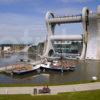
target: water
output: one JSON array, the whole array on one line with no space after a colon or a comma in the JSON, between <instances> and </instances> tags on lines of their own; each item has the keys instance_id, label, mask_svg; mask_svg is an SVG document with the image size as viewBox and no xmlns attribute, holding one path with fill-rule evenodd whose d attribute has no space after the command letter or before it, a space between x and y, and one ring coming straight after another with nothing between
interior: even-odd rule
<instances>
[{"instance_id":1,"label":"water","mask_svg":"<svg viewBox=\"0 0 100 100\"><path fill-rule=\"evenodd\" d=\"M38 74L39 73L34 73L18 76L13 75L15 76L13 76L4 74L0 74L0 83L17 83L24 84L22 83L26 84L24 83L28 84L30 83L33 84L43 84L47 83L48 84L50 83L55 84L59 84L67 82L71 82L84 81L91 80L93 76L97 76L99 80L100 78L100 62L98 61L78 61L78 64L76 69L74 70L76 71L70 72L61 73L59 72L46 72ZM0 58L0 67L8 65L17 63L17 61L21 58L26 58L28 57L27 54L14 54L12 55L7 55Z\"/></svg>"}]
</instances>

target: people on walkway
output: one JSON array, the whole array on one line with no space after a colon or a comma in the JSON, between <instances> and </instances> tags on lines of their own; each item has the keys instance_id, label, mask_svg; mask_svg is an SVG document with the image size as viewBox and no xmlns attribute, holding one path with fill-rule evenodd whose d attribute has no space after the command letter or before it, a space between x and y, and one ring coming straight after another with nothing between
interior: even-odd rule
<instances>
[{"instance_id":1,"label":"people on walkway","mask_svg":"<svg viewBox=\"0 0 100 100\"><path fill-rule=\"evenodd\" d=\"M50 93L51 91L51 89L47 86L49 85L45 86L41 89L39 89L38 93L41 94L46 93Z\"/></svg>"}]
</instances>

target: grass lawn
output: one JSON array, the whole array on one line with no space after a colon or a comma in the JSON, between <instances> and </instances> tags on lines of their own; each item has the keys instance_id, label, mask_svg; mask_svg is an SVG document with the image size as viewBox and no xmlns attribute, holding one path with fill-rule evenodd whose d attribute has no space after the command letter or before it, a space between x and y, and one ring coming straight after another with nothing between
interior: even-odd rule
<instances>
[{"instance_id":1,"label":"grass lawn","mask_svg":"<svg viewBox=\"0 0 100 100\"><path fill-rule=\"evenodd\" d=\"M24 95L0 95L0 100L100 100L100 90L96 90L94 91L88 91L82 92L78 92L64 93L56 95L52 95L38 96Z\"/></svg>"},{"instance_id":2,"label":"grass lawn","mask_svg":"<svg viewBox=\"0 0 100 100\"><path fill-rule=\"evenodd\" d=\"M33 86L31 87L36 86L42 86L46 85L53 86L66 85L80 84L91 83L93 83L93 81L80 81L78 82L68 82L61 84L0 84L0 87L26 87L31 86L29 87ZM100 82L100 81L94 81L96 82Z\"/></svg>"}]
</instances>

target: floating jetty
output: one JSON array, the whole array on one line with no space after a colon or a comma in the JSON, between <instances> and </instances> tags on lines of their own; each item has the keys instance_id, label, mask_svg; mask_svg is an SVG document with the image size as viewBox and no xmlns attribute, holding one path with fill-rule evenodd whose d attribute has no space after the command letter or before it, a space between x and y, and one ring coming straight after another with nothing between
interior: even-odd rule
<instances>
[{"instance_id":1,"label":"floating jetty","mask_svg":"<svg viewBox=\"0 0 100 100\"><path fill-rule=\"evenodd\" d=\"M56 71L63 72L70 71L74 71L76 67L76 65L75 61L61 60L55 60L51 61L47 61L43 62L38 61L37 63L29 63L31 64L28 63L16 64L5 67L0 68L0 72L5 72L5 73L13 75L14 74L19 74L17 75L24 74L33 72L37 72L41 73L39 72L52 71Z\"/></svg>"},{"instance_id":2,"label":"floating jetty","mask_svg":"<svg viewBox=\"0 0 100 100\"><path fill-rule=\"evenodd\" d=\"M0 68L0 72L4 72L8 70L12 70L14 68L11 66L5 66L7 67L2 67Z\"/></svg>"},{"instance_id":3,"label":"floating jetty","mask_svg":"<svg viewBox=\"0 0 100 100\"><path fill-rule=\"evenodd\" d=\"M41 67L39 66L34 66L30 64L22 64L24 65L19 65L14 69L13 69L12 73L15 74L23 74L32 72L36 71Z\"/></svg>"},{"instance_id":4,"label":"floating jetty","mask_svg":"<svg viewBox=\"0 0 100 100\"><path fill-rule=\"evenodd\" d=\"M4 72L10 70L16 69L16 66L21 65L23 65L18 62L19 63L11 65L0 67L0 72ZM30 64L34 66L41 63L41 61L38 61L34 62L30 62ZM23 66L20 66L20 68L23 67ZM24 61L24 65L26 64Z\"/></svg>"}]
</instances>

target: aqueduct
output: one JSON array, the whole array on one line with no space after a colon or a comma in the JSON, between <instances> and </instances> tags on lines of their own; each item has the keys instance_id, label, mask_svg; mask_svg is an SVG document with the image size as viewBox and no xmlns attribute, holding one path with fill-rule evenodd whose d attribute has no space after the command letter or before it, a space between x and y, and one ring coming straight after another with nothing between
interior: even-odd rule
<instances>
[{"instance_id":1,"label":"aqueduct","mask_svg":"<svg viewBox=\"0 0 100 100\"><path fill-rule=\"evenodd\" d=\"M82 51L80 57L80 59L89 59L100 60L100 6L98 6L97 13L93 13L86 7L83 8L82 13L83 14L72 16L57 16L54 14L50 12L47 12L46 17L46 23L48 35L46 47L43 57L48 57L48 54L51 49L53 49L52 42L52 40L82 40L83 42L83 46ZM84 32L83 31L83 35L57 35L53 34L55 33L55 26L58 24L68 24L71 23L82 23Z\"/></svg>"}]
</instances>

